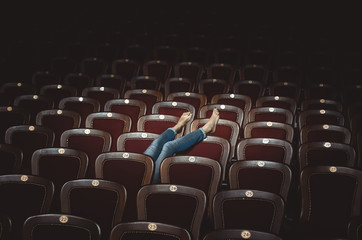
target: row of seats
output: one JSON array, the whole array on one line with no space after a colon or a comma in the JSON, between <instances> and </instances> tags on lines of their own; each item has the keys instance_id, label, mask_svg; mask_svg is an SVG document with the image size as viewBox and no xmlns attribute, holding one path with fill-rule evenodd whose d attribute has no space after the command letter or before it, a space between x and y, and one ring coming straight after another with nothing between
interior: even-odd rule
<instances>
[{"instance_id":1,"label":"row of seats","mask_svg":"<svg viewBox=\"0 0 362 240\"><path fill-rule=\"evenodd\" d=\"M314 83L321 83L334 86L343 86L343 82L352 85L361 84L358 80L361 75L357 70L352 70L340 77L335 72L323 67L315 68L309 72L305 72L296 66L284 65L278 67L274 69L260 63L246 64L236 66L225 61L213 62L206 65L197 61L185 61L173 63L158 59L153 59L140 63L131 58L119 58L108 64L105 60L94 57L92 58L85 58L70 67L69 59L65 58L56 59L52 61L52 66L47 69L43 69L33 72L32 76L24 81L28 83L32 82L39 90L42 85L47 84L61 84L67 81L67 75L73 73L81 73L85 75L83 78L87 78L88 82L82 82L88 86L99 84L101 80L96 81L100 76L113 74L124 80L129 81L138 76L148 76L156 78L159 82L164 83L167 78L176 77L182 77L187 78L197 86L199 80L203 78L211 78L222 79L231 85L236 81L253 80L268 84L275 82L289 82L297 84L304 87ZM120 81L119 79L113 81Z\"/></svg>"},{"instance_id":2,"label":"row of seats","mask_svg":"<svg viewBox=\"0 0 362 240\"><path fill-rule=\"evenodd\" d=\"M290 184L290 170L284 165L266 161L239 161L245 166L234 164L231 172L238 172L234 177L235 187L216 191L218 181L216 177L221 175L220 167L209 167L216 161L206 158L183 156L166 158L162 166L162 184L148 184L151 176L149 167L152 168L152 160L148 158L148 164L140 161L145 155L122 152L103 154L100 158L103 163L101 177L90 179L81 178L64 182L60 189L54 189L55 183L41 175L0 175L0 187L3 196L1 200L1 213L8 215L13 223L13 234L17 235L21 234L22 222L33 215L52 212L52 204L59 200L61 214L69 214L90 219L100 225L103 239L108 239L111 229L120 222L132 222L129 214L136 215L135 221L165 222L187 230L193 239L197 239L214 230L223 229L249 229L284 236L291 232L285 232L288 220L285 216L287 200L273 190L285 193ZM302 202L300 218L297 222L298 226L293 228L292 236L297 233L308 237L346 237L353 216L360 216L361 193L360 188L362 177L361 172L350 168L326 165L304 168L300 176L300 187ZM139 176L127 177L120 173L130 170L130 164L138 168L132 169L132 173ZM47 174L51 174L48 169L42 169ZM335 197L335 190L342 194ZM192 178L186 176L194 171ZM135 179L140 186L135 187ZM250 177L256 181L250 183ZM335 208L331 213L330 208ZM52 174L56 173L54 168Z\"/></svg>"}]
</instances>

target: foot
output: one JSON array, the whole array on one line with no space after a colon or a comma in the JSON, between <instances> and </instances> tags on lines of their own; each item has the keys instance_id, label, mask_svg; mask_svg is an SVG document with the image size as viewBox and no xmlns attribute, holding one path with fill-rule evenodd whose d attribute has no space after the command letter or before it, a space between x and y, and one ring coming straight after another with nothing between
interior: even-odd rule
<instances>
[{"instance_id":1,"label":"foot","mask_svg":"<svg viewBox=\"0 0 362 240\"><path fill-rule=\"evenodd\" d=\"M179 119L177 123L173 128L177 132L178 132L185 126L187 122L189 122L192 116L193 115L189 112L184 112Z\"/></svg>"},{"instance_id":2,"label":"foot","mask_svg":"<svg viewBox=\"0 0 362 240\"><path fill-rule=\"evenodd\" d=\"M206 134L207 133L211 133L215 132L216 128L219 118L219 112L216 108L212 110L214 111L213 112L208 122L202 127Z\"/></svg>"}]
</instances>

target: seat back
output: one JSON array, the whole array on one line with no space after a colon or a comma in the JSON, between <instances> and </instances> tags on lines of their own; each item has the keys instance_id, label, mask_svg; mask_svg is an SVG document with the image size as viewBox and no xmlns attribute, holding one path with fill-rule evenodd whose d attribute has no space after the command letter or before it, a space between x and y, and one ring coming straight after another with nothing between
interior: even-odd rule
<instances>
[{"instance_id":1,"label":"seat back","mask_svg":"<svg viewBox=\"0 0 362 240\"><path fill-rule=\"evenodd\" d=\"M161 162L160 171L161 183L165 183L178 185L182 185L192 187L199 189L203 191L207 197L207 211L209 218L211 215L211 208L212 200L214 196L219 189L221 185L222 175L223 173L221 164L213 159L203 157L187 155L179 155L166 158Z\"/></svg>"},{"instance_id":2,"label":"seat back","mask_svg":"<svg viewBox=\"0 0 362 240\"><path fill-rule=\"evenodd\" d=\"M182 185L160 184L153 184L149 185L146 185L141 188L138 193L137 199L138 219L141 221L160 222L180 227L189 231L192 239L198 239L200 232L200 227L206 208L206 196L204 192L198 189Z\"/></svg>"},{"instance_id":3,"label":"seat back","mask_svg":"<svg viewBox=\"0 0 362 240\"><path fill-rule=\"evenodd\" d=\"M55 136L54 131L49 128L44 126L23 125L19 125L8 128L5 135L5 143L12 145L22 150L23 154L23 159L21 167L21 173L31 173L31 158L33 153L38 149L49 147L53 147L54 143Z\"/></svg>"},{"instance_id":4,"label":"seat back","mask_svg":"<svg viewBox=\"0 0 362 240\"><path fill-rule=\"evenodd\" d=\"M87 154L84 152L79 150L67 148L43 148L35 151L32 156L31 163L31 174L38 176L43 177L52 181L54 185L54 195L51 207L51 212L56 213L60 213L60 191L65 182L72 180L81 178L85 178L87 170L89 160Z\"/></svg>"},{"instance_id":5,"label":"seat back","mask_svg":"<svg viewBox=\"0 0 362 240\"><path fill-rule=\"evenodd\" d=\"M125 133L121 134L117 140L117 151L122 151L135 153L139 153L141 154L145 152L145 151L153 141L155 139L160 135L158 134L146 132L128 132L130 133Z\"/></svg>"},{"instance_id":6,"label":"seat back","mask_svg":"<svg viewBox=\"0 0 362 240\"><path fill-rule=\"evenodd\" d=\"M20 108L25 109L30 113L30 124L35 124L36 120L36 116L40 111L45 110L52 109L54 104L53 105L53 101L49 98L45 96L39 95L22 95L20 96L19 96L14 99L14 103L13 105Z\"/></svg>"},{"instance_id":7,"label":"seat back","mask_svg":"<svg viewBox=\"0 0 362 240\"><path fill-rule=\"evenodd\" d=\"M78 93L77 92L77 88L74 86L68 85L54 84L52 85L47 85L43 86L40 90L40 95L42 95L46 96L52 100L54 104L54 106L52 106L56 109L59 105L59 101L63 98L68 97L76 97Z\"/></svg>"},{"instance_id":8,"label":"seat back","mask_svg":"<svg viewBox=\"0 0 362 240\"><path fill-rule=\"evenodd\" d=\"M61 136L60 143L61 147L66 148L70 148L82 151L86 153L89 159L88 166L86 174L86 178L93 178L95 175L95 162L98 155L104 152L109 152L110 150L112 139L111 135L107 132L102 130L95 129L81 128L76 129L65 130Z\"/></svg>"},{"instance_id":9,"label":"seat back","mask_svg":"<svg viewBox=\"0 0 362 240\"><path fill-rule=\"evenodd\" d=\"M108 153L101 153L96 160L95 173L96 171L95 177L101 179L112 181L122 184L126 188L127 194L127 199L122 220L128 222L137 220L136 198L139 189L144 185L150 184L154 168L154 164L152 158L144 154L127 152L110 152Z\"/></svg>"},{"instance_id":10,"label":"seat back","mask_svg":"<svg viewBox=\"0 0 362 240\"><path fill-rule=\"evenodd\" d=\"M117 147L117 139L121 134L126 132L130 132L131 128L132 120L127 114L123 114L111 112L99 112L97 113L93 113L88 115L86 121L86 128L91 128L105 131L110 134L112 138L110 151L116 151Z\"/></svg>"},{"instance_id":11,"label":"seat back","mask_svg":"<svg viewBox=\"0 0 362 240\"><path fill-rule=\"evenodd\" d=\"M337 125L321 124L313 124L311 125L307 125L303 127L300 131L300 144L303 144L309 142L318 142L322 141L327 142L334 142L339 143L350 144L351 142L351 133L349 129L345 127Z\"/></svg>"},{"instance_id":12,"label":"seat back","mask_svg":"<svg viewBox=\"0 0 362 240\"><path fill-rule=\"evenodd\" d=\"M284 215L285 207L283 199L278 195L273 193L255 190L235 189L231 190L219 191L214 197L213 206L214 227L216 230L221 229L248 229L270 233L278 235L280 234L281 227Z\"/></svg>"},{"instance_id":13,"label":"seat back","mask_svg":"<svg viewBox=\"0 0 362 240\"><path fill-rule=\"evenodd\" d=\"M127 193L123 185L111 181L99 179L78 179L66 182L63 186L60 193L61 199L61 211L65 214L69 214L89 219L97 223L101 230L101 240L108 240L112 228L116 225L121 222L125 206Z\"/></svg>"},{"instance_id":14,"label":"seat back","mask_svg":"<svg viewBox=\"0 0 362 240\"><path fill-rule=\"evenodd\" d=\"M283 123L276 122L272 122L268 121L269 122L250 122L245 125L244 130L244 138L273 138L278 139L285 140L291 143L293 142L294 138L294 129L291 125Z\"/></svg>"},{"instance_id":15,"label":"seat back","mask_svg":"<svg viewBox=\"0 0 362 240\"><path fill-rule=\"evenodd\" d=\"M250 138L246 139L243 139L238 142L236 152L236 156L237 160L261 160L278 162L290 165L292 160L293 152L293 148L291 143L287 141L278 139L264 138Z\"/></svg>"},{"instance_id":16,"label":"seat back","mask_svg":"<svg viewBox=\"0 0 362 240\"><path fill-rule=\"evenodd\" d=\"M0 212L7 215L11 220L11 235L8 239L20 240L21 238L22 227L26 219L31 216L39 214L48 213L53 199L54 187L53 183L48 179L37 176L14 174L8 175L0 175Z\"/></svg>"},{"instance_id":17,"label":"seat back","mask_svg":"<svg viewBox=\"0 0 362 240\"><path fill-rule=\"evenodd\" d=\"M327 166L310 166L303 169L300 175L300 185L302 202L300 220L302 228L302 233L306 235L315 237L319 236L347 236L348 225L352 217L360 215L360 208L362 192L361 184L362 178L362 173L358 170L346 167L326 165Z\"/></svg>"},{"instance_id":18,"label":"seat back","mask_svg":"<svg viewBox=\"0 0 362 240\"><path fill-rule=\"evenodd\" d=\"M60 137L62 133L66 130L71 129L78 128L80 127L81 119L81 115L75 111L67 110L53 109L49 109L51 110L44 110L39 112L36 117L36 125L43 126L47 127L53 130L55 135L54 145L52 146L57 147L61 146L60 145Z\"/></svg>"},{"instance_id":19,"label":"seat back","mask_svg":"<svg viewBox=\"0 0 362 240\"><path fill-rule=\"evenodd\" d=\"M221 229L217 230L214 230L210 232L206 233L206 234L203 239L204 240L217 240L238 239L244 239L257 240L261 239L266 240L282 240L281 238L274 234L269 233L261 231L252 230L246 229Z\"/></svg>"},{"instance_id":20,"label":"seat back","mask_svg":"<svg viewBox=\"0 0 362 240\"><path fill-rule=\"evenodd\" d=\"M146 114L151 114L153 105L157 102L162 101L163 101L163 96L162 92L156 90L144 89L129 89L131 90L127 90L124 94L124 98L136 99L139 100L143 101L146 105Z\"/></svg>"},{"instance_id":21,"label":"seat back","mask_svg":"<svg viewBox=\"0 0 362 240\"><path fill-rule=\"evenodd\" d=\"M86 119L89 114L100 111L100 103L97 99L86 97L67 97L62 99L59 103L59 109L63 110L67 110L74 111L80 114L81 118L80 128L84 128Z\"/></svg>"},{"instance_id":22,"label":"seat back","mask_svg":"<svg viewBox=\"0 0 362 240\"><path fill-rule=\"evenodd\" d=\"M22 235L24 240L38 240L51 239L55 240L66 239L91 240L99 240L101 236L101 231L99 225L93 221L89 219L73 215L65 214L40 214L28 217L24 223L22 231Z\"/></svg>"},{"instance_id":23,"label":"seat back","mask_svg":"<svg viewBox=\"0 0 362 240\"><path fill-rule=\"evenodd\" d=\"M114 99L119 99L121 95L119 90L111 87L99 86L101 87L88 87L83 89L81 93L82 98L83 97L90 98L98 100L98 101L100 105L99 109L100 111L104 109L104 106L107 101Z\"/></svg>"},{"instance_id":24,"label":"seat back","mask_svg":"<svg viewBox=\"0 0 362 240\"><path fill-rule=\"evenodd\" d=\"M201 93L187 92L177 92L173 93L170 93L167 97L167 101L185 102L194 106L196 114L199 111L200 107L204 106L207 102L207 97L206 95Z\"/></svg>"},{"instance_id":25,"label":"seat back","mask_svg":"<svg viewBox=\"0 0 362 240\"><path fill-rule=\"evenodd\" d=\"M144 221L133 222L121 223L115 226L111 231L110 240L118 240L133 239L135 240L152 239L154 238L162 240L191 240L191 237L189 233L186 229L182 228L176 226L163 223L159 223Z\"/></svg>"},{"instance_id":26,"label":"seat back","mask_svg":"<svg viewBox=\"0 0 362 240\"><path fill-rule=\"evenodd\" d=\"M241 160L233 163L230 167L228 177L230 189L247 189L263 191L275 193L283 198L284 202L287 202L290 186L291 186L292 174L291 168L287 165L282 163L276 162L267 161L249 160Z\"/></svg>"},{"instance_id":27,"label":"seat back","mask_svg":"<svg viewBox=\"0 0 362 240\"><path fill-rule=\"evenodd\" d=\"M104 111L106 112L110 112L115 113L124 114L128 115L131 119L131 127L130 131L135 132L133 131L137 131L137 122L140 117L146 114L147 108L147 106L145 102L140 100L134 99L113 99L115 100L110 100L105 104Z\"/></svg>"},{"instance_id":28,"label":"seat back","mask_svg":"<svg viewBox=\"0 0 362 240\"><path fill-rule=\"evenodd\" d=\"M298 153L299 167L301 171L305 166L317 165L324 165L343 166L353 168L357 167L356 155L356 151L351 145L342 143L330 142L319 142L306 142L299 146Z\"/></svg>"}]
</instances>

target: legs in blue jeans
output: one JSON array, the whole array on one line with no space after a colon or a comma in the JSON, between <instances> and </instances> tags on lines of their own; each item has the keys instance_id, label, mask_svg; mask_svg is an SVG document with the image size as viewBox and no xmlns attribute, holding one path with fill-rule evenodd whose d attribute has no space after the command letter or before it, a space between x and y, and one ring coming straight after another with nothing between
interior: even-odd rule
<instances>
[{"instance_id":1,"label":"legs in blue jeans","mask_svg":"<svg viewBox=\"0 0 362 240\"><path fill-rule=\"evenodd\" d=\"M191 118L192 114L188 112L183 114L180 118L178 122L173 128L169 128L162 133L159 137L154 140L144 153L145 154L152 157L155 162L155 168L153 176L152 183L160 183L160 165L164 158L172 156L176 153L184 151L203 140L206 136L207 133L215 131L216 126L219 118L219 113L217 109L214 109L212 115L207 123L202 127L180 138L174 139L177 134Z\"/></svg>"},{"instance_id":2,"label":"legs in blue jeans","mask_svg":"<svg viewBox=\"0 0 362 240\"><path fill-rule=\"evenodd\" d=\"M154 140L144 153L145 154L151 156L155 163L155 169L152 181L152 183L158 183L160 180L160 164L164 158L172 156L176 153L181 152L187 149L203 140L206 136L205 131L201 128L198 129L178 139L174 139L177 133L173 128L169 128L164 132L156 139Z\"/></svg>"}]
</instances>

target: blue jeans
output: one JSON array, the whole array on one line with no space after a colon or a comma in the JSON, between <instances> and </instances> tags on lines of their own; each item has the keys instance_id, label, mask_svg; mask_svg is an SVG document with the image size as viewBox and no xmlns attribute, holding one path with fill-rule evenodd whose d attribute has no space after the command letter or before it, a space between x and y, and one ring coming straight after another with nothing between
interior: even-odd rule
<instances>
[{"instance_id":1,"label":"blue jeans","mask_svg":"<svg viewBox=\"0 0 362 240\"><path fill-rule=\"evenodd\" d=\"M173 128L169 128L154 140L144 153L152 158L155 162L155 168L153 176L152 183L160 183L160 167L161 163L164 158L172 156L176 153L184 151L206 138L206 134L202 128L196 130L177 139L174 139L177 133Z\"/></svg>"}]
</instances>

